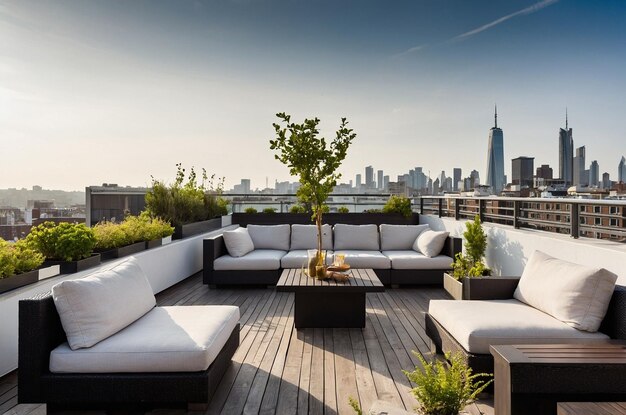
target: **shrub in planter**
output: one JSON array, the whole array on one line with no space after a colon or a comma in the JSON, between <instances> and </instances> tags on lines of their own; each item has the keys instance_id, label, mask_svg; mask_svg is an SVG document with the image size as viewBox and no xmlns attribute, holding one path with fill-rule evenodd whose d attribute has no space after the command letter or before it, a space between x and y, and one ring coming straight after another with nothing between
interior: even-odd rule
<instances>
[{"instance_id":1,"label":"shrub in planter","mask_svg":"<svg viewBox=\"0 0 626 415\"><path fill-rule=\"evenodd\" d=\"M102 251L113 249L128 245L132 243L133 239L119 223L111 222L100 222L92 228L96 239L95 249Z\"/></svg>"},{"instance_id":2,"label":"shrub in planter","mask_svg":"<svg viewBox=\"0 0 626 415\"><path fill-rule=\"evenodd\" d=\"M193 166L185 182L185 169L178 162L176 178L172 186L152 178L152 187L146 195L146 210L152 218L162 218L175 226L208 220L228 213L227 201L221 197L224 179L219 180L218 184L214 187L215 174L208 178L205 168L203 170L200 184Z\"/></svg>"},{"instance_id":3,"label":"shrub in planter","mask_svg":"<svg viewBox=\"0 0 626 415\"><path fill-rule=\"evenodd\" d=\"M465 277L478 277L491 275L491 271L486 265L483 260L487 245L487 237L481 224L479 216L476 216L473 221L466 221L466 231L463 233L465 253L458 253L455 257L455 261L452 265L453 271L453 277L459 280Z\"/></svg>"},{"instance_id":4,"label":"shrub in planter","mask_svg":"<svg viewBox=\"0 0 626 415\"><path fill-rule=\"evenodd\" d=\"M349 209L347 207L343 206L342 206L337 209L337 213L349 213Z\"/></svg>"},{"instance_id":5,"label":"shrub in planter","mask_svg":"<svg viewBox=\"0 0 626 415\"><path fill-rule=\"evenodd\" d=\"M37 269L44 262L44 256L28 247L24 240L21 240L16 243L10 243L0 238L0 279L6 278Z\"/></svg>"},{"instance_id":6,"label":"shrub in planter","mask_svg":"<svg viewBox=\"0 0 626 415\"><path fill-rule=\"evenodd\" d=\"M411 202L409 198L401 196L392 195L383 207L382 210L383 213L397 213L401 214L406 217L410 217L412 214Z\"/></svg>"},{"instance_id":7,"label":"shrub in planter","mask_svg":"<svg viewBox=\"0 0 626 415\"><path fill-rule=\"evenodd\" d=\"M420 353L413 352L420 362L422 367L417 366L413 372L403 371L409 380L417 386L410 391L419 403L418 409L425 415L456 415L465 407L476 399L479 394L494 380L477 380L482 377L489 377L493 375L483 373L475 374L467 365L460 354L453 355L449 353L445 355L449 365L439 360L427 363Z\"/></svg>"},{"instance_id":8,"label":"shrub in planter","mask_svg":"<svg viewBox=\"0 0 626 415\"><path fill-rule=\"evenodd\" d=\"M264 208L262 212L268 214L276 213L277 211L277 209L275 208Z\"/></svg>"},{"instance_id":9,"label":"shrub in planter","mask_svg":"<svg viewBox=\"0 0 626 415\"><path fill-rule=\"evenodd\" d=\"M93 252L96 242L95 235L93 229L89 228L84 224L63 222L58 224L48 221L33 228L25 240L28 247L35 250L45 256L48 260L75 261L89 257Z\"/></svg>"},{"instance_id":10,"label":"shrub in planter","mask_svg":"<svg viewBox=\"0 0 626 415\"><path fill-rule=\"evenodd\" d=\"M253 214L258 213L257 209L253 207L249 207L244 210L244 213L249 214Z\"/></svg>"}]
</instances>

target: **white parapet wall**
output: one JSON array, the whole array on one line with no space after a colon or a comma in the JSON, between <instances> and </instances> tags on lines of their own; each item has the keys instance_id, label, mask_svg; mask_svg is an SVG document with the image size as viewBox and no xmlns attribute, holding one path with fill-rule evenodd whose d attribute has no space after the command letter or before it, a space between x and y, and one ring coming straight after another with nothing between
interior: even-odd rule
<instances>
[{"instance_id":1,"label":"white parapet wall","mask_svg":"<svg viewBox=\"0 0 626 415\"><path fill-rule=\"evenodd\" d=\"M223 232L223 228L212 232L178 240L162 246L134 254L148 278L154 293L158 293L193 275L202 270L203 266L203 239L209 236ZM18 365L18 304L19 300L33 297L38 294L50 291L53 285L61 281L82 278L104 267L109 267L116 263L113 261L109 261L102 265L79 273L62 275L42 280L37 283L0 294L0 377L16 369ZM123 258L115 261L123 261Z\"/></svg>"},{"instance_id":2,"label":"white parapet wall","mask_svg":"<svg viewBox=\"0 0 626 415\"><path fill-rule=\"evenodd\" d=\"M535 250L540 250L552 256L565 260L594 267L603 267L617 274L618 278L617 284L626 286L626 243L586 238L575 239L570 236L529 229L516 229L512 227L503 225L484 223L483 226L488 237L486 260L488 266L493 269L494 275L511 276L517 276L521 275L530 256ZM449 231L453 236L461 237L465 229L465 221L428 215L420 215L420 223L428 223L432 229Z\"/></svg>"}]
</instances>

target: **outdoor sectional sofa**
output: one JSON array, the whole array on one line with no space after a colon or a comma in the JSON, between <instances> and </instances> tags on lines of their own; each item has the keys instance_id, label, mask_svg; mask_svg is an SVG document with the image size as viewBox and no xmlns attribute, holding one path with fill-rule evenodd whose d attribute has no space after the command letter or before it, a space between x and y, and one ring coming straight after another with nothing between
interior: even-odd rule
<instances>
[{"instance_id":1,"label":"outdoor sectional sofa","mask_svg":"<svg viewBox=\"0 0 626 415\"><path fill-rule=\"evenodd\" d=\"M356 268L372 268L383 284L398 285L442 284L444 272L449 270L455 254L461 251L461 238L449 237L446 233L434 232L428 233L440 242L433 241L435 252L428 252L430 257L414 249L418 237L430 230L427 225L405 225L375 224L359 225L337 224L332 227L326 223L322 228L323 240L323 249L327 251L327 263L332 263L335 251L345 254L345 262ZM306 261L308 249L316 249L317 231L315 225L286 224L276 225L250 225L244 230L250 237L252 246L249 252L242 255L231 255L228 250L223 235L204 239L204 263L203 282L211 286L224 285L275 285L283 269L302 268Z\"/></svg>"},{"instance_id":2,"label":"outdoor sectional sofa","mask_svg":"<svg viewBox=\"0 0 626 415\"><path fill-rule=\"evenodd\" d=\"M156 302L149 283L135 259L131 258L81 279L64 281L54 286L52 292L19 302L19 348L18 403L47 403L49 408L76 408L143 404L187 404L192 410L206 407L239 345L239 308L234 306L193 306L155 307Z\"/></svg>"},{"instance_id":3,"label":"outdoor sectional sofa","mask_svg":"<svg viewBox=\"0 0 626 415\"><path fill-rule=\"evenodd\" d=\"M595 269L564 261L536 251L531 257L520 280L511 279L509 296L503 296L500 289L498 299L477 301L431 300L428 312L425 317L426 332L437 352L460 353L475 373L494 373L494 362L490 350L490 345L536 344L550 344L602 342L612 339L626 340L626 287L615 284L617 276L603 269Z\"/></svg>"}]
</instances>

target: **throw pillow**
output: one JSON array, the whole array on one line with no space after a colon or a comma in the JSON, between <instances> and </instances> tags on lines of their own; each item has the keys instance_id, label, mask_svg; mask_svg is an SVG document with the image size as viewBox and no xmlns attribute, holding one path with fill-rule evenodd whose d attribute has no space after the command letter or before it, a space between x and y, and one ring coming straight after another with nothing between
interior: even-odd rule
<instances>
[{"instance_id":1,"label":"throw pillow","mask_svg":"<svg viewBox=\"0 0 626 415\"><path fill-rule=\"evenodd\" d=\"M411 250L413 245L420 233L430 228L428 224L418 225L403 225L381 224L380 228L381 250L383 251L396 250Z\"/></svg>"},{"instance_id":2,"label":"throw pillow","mask_svg":"<svg viewBox=\"0 0 626 415\"><path fill-rule=\"evenodd\" d=\"M280 225L248 225L247 228L255 249L271 249L288 251L290 243L290 224L282 224Z\"/></svg>"},{"instance_id":3,"label":"throw pillow","mask_svg":"<svg viewBox=\"0 0 626 415\"><path fill-rule=\"evenodd\" d=\"M291 243L290 250L317 249L317 225L310 225L294 224L291 228ZM329 250L333 250L332 233L332 227L328 224L322 224L322 249Z\"/></svg>"},{"instance_id":4,"label":"throw pillow","mask_svg":"<svg viewBox=\"0 0 626 415\"><path fill-rule=\"evenodd\" d=\"M514 298L550 315L559 320L577 329L592 332L597 331L605 315L613 293L617 276L606 269L589 267L558 259L539 251L535 251L526 265L514 294Z\"/></svg>"},{"instance_id":5,"label":"throw pillow","mask_svg":"<svg viewBox=\"0 0 626 415\"><path fill-rule=\"evenodd\" d=\"M446 231L441 231L425 230L419 234L413 245L413 250L421 253L425 256L431 258L440 254L444 246L446 240L450 233Z\"/></svg>"},{"instance_id":6,"label":"throw pillow","mask_svg":"<svg viewBox=\"0 0 626 415\"><path fill-rule=\"evenodd\" d=\"M63 281L52 287L52 296L71 350L90 347L123 329L141 317L153 308L157 304L151 287L144 273L134 257L130 258L110 268L99 271L80 279Z\"/></svg>"},{"instance_id":7,"label":"throw pillow","mask_svg":"<svg viewBox=\"0 0 626 415\"><path fill-rule=\"evenodd\" d=\"M231 231L225 231L223 234L224 241L229 255L233 257L240 257L245 255L255 249L253 242L246 228L241 227Z\"/></svg>"},{"instance_id":8,"label":"throw pillow","mask_svg":"<svg viewBox=\"0 0 626 415\"><path fill-rule=\"evenodd\" d=\"M341 250L366 250L377 251L380 249L378 232L378 228L375 224L359 225L337 224L333 226L334 238L334 248L336 251Z\"/></svg>"}]
</instances>

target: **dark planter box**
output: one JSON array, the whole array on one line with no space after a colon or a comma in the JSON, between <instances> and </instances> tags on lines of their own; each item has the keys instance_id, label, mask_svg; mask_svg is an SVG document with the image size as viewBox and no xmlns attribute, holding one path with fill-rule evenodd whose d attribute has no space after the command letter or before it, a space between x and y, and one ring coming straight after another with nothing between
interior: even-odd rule
<instances>
[{"instance_id":1,"label":"dark planter box","mask_svg":"<svg viewBox=\"0 0 626 415\"><path fill-rule=\"evenodd\" d=\"M221 228L221 217L216 218L204 221L181 225L175 227L174 234L172 235L172 239L180 239L191 236L208 232L217 229Z\"/></svg>"},{"instance_id":2,"label":"dark planter box","mask_svg":"<svg viewBox=\"0 0 626 415\"><path fill-rule=\"evenodd\" d=\"M492 276L484 277L467 277L463 278L462 282L457 280L449 274L445 272L444 277L444 288L455 300L486 300L511 299L520 277L496 277Z\"/></svg>"},{"instance_id":3,"label":"dark planter box","mask_svg":"<svg viewBox=\"0 0 626 415\"><path fill-rule=\"evenodd\" d=\"M334 225L338 223L345 224L361 225L366 224L397 224L412 225L419 224L419 213L413 213L411 217L406 217L400 214L378 213L328 213L322 215L322 220L324 224ZM306 213L232 213L232 223L242 226L246 226L250 224L261 225L292 224L310 224L314 223L310 214Z\"/></svg>"},{"instance_id":4,"label":"dark planter box","mask_svg":"<svg viewBox=\"0 0 626 415\"><path fill-rule=\"evenodd\" d=\"M131 255L135 253L140 252L146 249L146 245L144 241L129 245L104 251L98 251L101 256L101 260L109 260L119 258L126 256Z\"/></svg>"},{"instance_id":5,"label":"dark planter box","mask_svg":"<svg viewBox=\"0 0 626 415\"><path fill-rule=\"evenodd\" d=\"M158 238L150 241L145 241L145 250L150 249L162 246L162 238Z\"/></svg>"},{"instance_id":6,"label":"dark planter box","mask_svg":"<svg viewBox=\"0 0 626 415\"><path fill-rule=\"evenodd\" d=\"M15 275L5 278L0 279L0 294L17 288L37 282L39 279L39 270L37 269L31 271L20 274Z\"/></svg>"},{"instance_id":7,"label":"dark planter box","mask_svg":"<svg viewBox=\"0 0 626 415\"><path fill-rule=\"evenodd\" d=\"M69 261L48 260L44 261L44 266L59 265L61 274L69 274L79 272L89 268L97 266L101 263L101 256L97 253L93 253L90 257L76 261Z\"/></svg>"}]
</instances>

